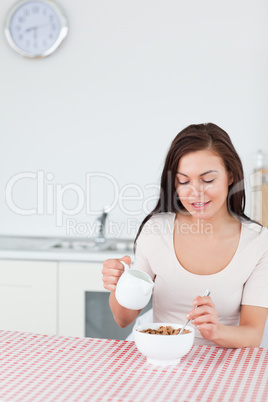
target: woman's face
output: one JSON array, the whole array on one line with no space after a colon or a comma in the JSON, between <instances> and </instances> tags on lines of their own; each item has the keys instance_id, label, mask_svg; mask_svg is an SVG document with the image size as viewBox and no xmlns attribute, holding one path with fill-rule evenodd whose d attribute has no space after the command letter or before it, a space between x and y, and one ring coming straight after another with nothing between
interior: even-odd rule
<instances>
[{"instance_id":1,"label":"woman's face","mask_svg":"<svg viewBox=\"0 0 268 402\"><path fill-rule=\"evenodd\" d=\"M228 173L221 158L215 152L207 150L202 150L187 154L181 158L178 166L175 186L181 202L185 209L194 217L204 219L209 219L213 217L228 213L227 205L228 187L233 180Z\"/></svg>"}]
</instances>

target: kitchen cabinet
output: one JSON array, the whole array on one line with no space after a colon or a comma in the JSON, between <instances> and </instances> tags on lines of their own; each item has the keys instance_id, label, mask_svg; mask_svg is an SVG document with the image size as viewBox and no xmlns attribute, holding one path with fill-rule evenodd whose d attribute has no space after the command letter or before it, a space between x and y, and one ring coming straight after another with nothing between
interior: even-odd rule
<instances>
[{"instance_id":1,"label":"kitchen cabinet","mask_svg":"<svg viewBox=\"0 0 268 402\"><path fill-rule=\"evenodd\" d=\"M58 285L57 272L57 262L47 261L30 261L8 260L0 260L0 329L40 333L52 335L57 333L57 289Z\"/></svg>"},{"instance_id":2,"label":"kitchen cabinet","mask_svg":"<svg viewBox=\"0 0 268 402\"><path fill-rule=\"evenodd\" d=\"M40 333L42 334L85 337L86 333L86 328L88 324L85 319L88 308L86 301L86 292L92 292L94 296L94 303L98 302L98 298L104 291L107 295L106 301L109 297L109 292L103 288L102 277L102 262L60 261L14 260L0 259L0 329ZM99 305L90 309L93 325L95 325L95 316ZM105 305L110 313L108 300Z\"/></svg>"},{"instance_id":3,"label":"kitchen cabinet","mask_svg":"<svg viewBox=\"0 0 268 402\"><path fill-rule=\"evenodd\" d=\"M19 260L0 260L0 329L61 335L66 336L85 336L85 291L107 292L102 286L102 262L62 262Z\"/></svg>"},{"instance_id":4,"label":"kitchen cabinet","mask_svg":"<svg viewBox=\"0 0 268 402\"><path fill-rule=\"evenodd\" d=\"M74 336L85 337L85 291L109 292L103 288L102 277L102 262L59 262L59 319L58 334L66 336Z\"/></svg>"}]
</instances>

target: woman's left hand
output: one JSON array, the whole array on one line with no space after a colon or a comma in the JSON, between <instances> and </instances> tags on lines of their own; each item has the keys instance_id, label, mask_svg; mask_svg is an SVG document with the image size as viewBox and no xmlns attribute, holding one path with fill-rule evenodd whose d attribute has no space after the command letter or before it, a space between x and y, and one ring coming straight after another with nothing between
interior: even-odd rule
<instances>
[{"instance_id":1,"label":"woman's left hand","mask_svg":"<svg viewBox=\"0 0 268 402\"><path fill-rule=\"evenodd\" d=\"M191 320L192 324L193 324L197 327L201 334L204 339L212 341L218 338L219 334L220 324L218 320L218 315L214 304L210 296L206 296L202 297L198 295L193 301L194 308L188 313L186 317Z\"/></svg>"}]
</instances>

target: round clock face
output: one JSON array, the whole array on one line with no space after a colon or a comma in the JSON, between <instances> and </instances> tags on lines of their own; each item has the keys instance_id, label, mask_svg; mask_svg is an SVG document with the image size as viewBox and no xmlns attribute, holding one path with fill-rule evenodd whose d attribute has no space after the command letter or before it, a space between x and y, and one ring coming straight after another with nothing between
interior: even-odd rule
<instances>
[{"instance_id":1,"label":"round clock face","mask_svg":"<svg viewBox=\"0 0 268 402\"><path fill-rule=\"evenodd\" d=\"M60 44L67 34L68 30L66 19L57 5L52 0L38 0L40 1L23 0L16 4L10 12L7 21L5 31L8 41L12 48L22 55L28 57L45 57L52 53Z\"/></svg>"}]
</instances>

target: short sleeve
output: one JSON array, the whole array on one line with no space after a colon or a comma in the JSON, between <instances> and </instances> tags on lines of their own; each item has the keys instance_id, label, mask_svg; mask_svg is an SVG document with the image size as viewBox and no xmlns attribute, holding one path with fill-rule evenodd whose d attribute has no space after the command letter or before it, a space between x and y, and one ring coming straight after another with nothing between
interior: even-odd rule
<instances>
[{"instance_id":1,"label":"short sleeve","mask_svg":"<svg viewBox=\"0 0 268 402\"><path fill-rule=\"evenodd\" d=\"M267 245L267 250L261 258L249 277L244 286L243 294L242 298L242 302L241 304L245 305L249 305L263 307L268 308L268 243Z\"/></svg>"},{"instance_id":2,"label":"short sleeve","mask_svg":"<svg viewBox=\"0 0 268 402\"><path fill-rule=\"evenodd\" d=\"M152 237L150 233L150 228L149 221L147 221L142 230L137 240L134 264L134 269L135 269L148 273L154 282L155 276L155 275L152 270L149 262L149 258L151 250L151 245Z\"/></svg>"}]
</instances>

